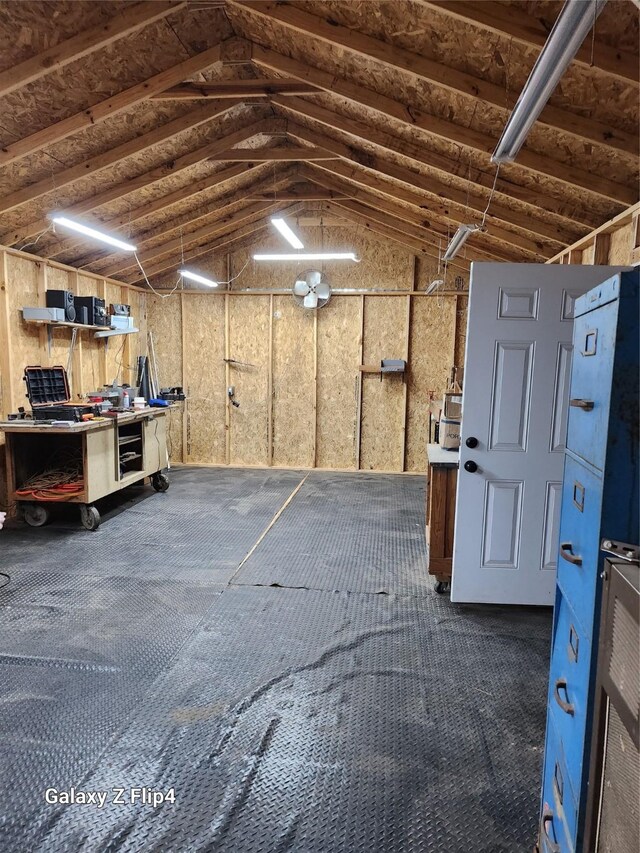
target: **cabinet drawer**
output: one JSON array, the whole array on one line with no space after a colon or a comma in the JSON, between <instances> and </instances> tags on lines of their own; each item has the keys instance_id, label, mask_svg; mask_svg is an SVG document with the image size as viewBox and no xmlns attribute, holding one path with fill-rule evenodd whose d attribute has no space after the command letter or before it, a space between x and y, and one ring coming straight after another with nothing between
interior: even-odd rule
<instances>
[{"instance_id":1,"label":"cabinet drawer","mask_svg":"<svg viewBox=\"0 0 640 853\"><path fill-rule=\"evenodd\" d=\"M566 457L563 487L560 529L560 545L557 563L557 582L585 631L590 631L594 621L594 609L596 605L596 592L599 586L598 568L600 537L600 524L602 501L602 481L597 475L570 457Z\"/></svg>"},{"instance_id":2,"label":"cabinet drawer","mask_svg":"<svg viewBox=\"0 0 640 853\"><path fill-rule=\"evenodd\" d=\"M550 718L548 718L546 736L542 802L542 810L540 818L540 853L573 853L575 846L577 819L577 806L568 779L566 765L561 742Z\"/></svg>"},{"instance_id":3,"label":"cabinet drawer","mask_svg":"<svg viewBox=\"0 0 640 853\"><path fill-rule=\"evenodd\" d=\"M549 717L553 724L563 748L563 754L566 764L566 777L575 799L579 800L583 770L592 646L579 624L570 606L559 591L556 597L556 606L549 686Z\"/></svg>"},{"instance_id":4,"label":"cabinet drawer","mask_svg":"<svg viewBox=\"0 0 640 853\"><path fill-rule=\"evenodd\" d=\"M603 472L606 456L607 432L615 347L615 336L618 302L612 302L574 320L574 343L568 423L567 448Z\"/></svg>"}]
</instances>

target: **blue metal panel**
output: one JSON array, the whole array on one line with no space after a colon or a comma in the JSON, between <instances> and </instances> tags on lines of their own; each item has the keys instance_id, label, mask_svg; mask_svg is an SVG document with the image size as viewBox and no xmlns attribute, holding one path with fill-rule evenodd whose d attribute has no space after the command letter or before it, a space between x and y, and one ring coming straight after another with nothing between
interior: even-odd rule
<instances>
[{"instance_id":1,"label":"blue metal panel","mask_svg":"<svg viewBox=\"0 0 640 853\"><path fill-rule=\"evenodd\" d=\"M582 832L586 805L596 657L598 641L603 558L599 546L603 537L634 543L640 542L640 478L639 391L640 336L638 332L640 273L638 269L614 276L575 301L574 348L570 397L574 400L593 402L593 406L570 406L560 526L561 550L559 554L543 782L542 812L540 845L543 852L583 853ZM564 686L556 699L556 683Z\"/></svg>"},{"instance_id":2,"label":"blue metal panel","mask_svg":"<svg viewBox=\"0 0 640 853\"><path fill-rule=\"evenodd\" d=\"M602 511L602 480L590 469L567 455L563 482L560 530L560 546L557 567L557 583L575 611L583 635L591 637L595 613L599 566L600 522Z\"/></svg>"}]
</instances>

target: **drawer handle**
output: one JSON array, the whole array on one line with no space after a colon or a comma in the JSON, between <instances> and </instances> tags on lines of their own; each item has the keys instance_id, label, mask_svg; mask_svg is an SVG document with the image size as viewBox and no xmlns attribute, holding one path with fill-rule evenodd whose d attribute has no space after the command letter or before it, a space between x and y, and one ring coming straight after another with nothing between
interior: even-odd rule
<instances>
[{"instance_id":1,"label":"drawer handle","mask_svg":"<svg viewBox=\"0 0 640 853\"><path fill-rule=\"evenodd\" d=\"M574 555L572 549L572 543L568 542L561 542L560 545L560 556L566 561L574 565L581 566L583 561L581 556Z\"/></svg>"},{"instance_id":2,"label":"drawer handle","mask_svg":"<svg viewBox=\"0 0 640 853\"><path fill-rule=\"evenodd\" d=\"M547 831L547 824L553 822L553 811L548 808L544 808L540 823L540 835L544 845L543 849L549 853L561 853L560 846L551 839Z\"/></svg>"},{"instance_id":3,"label":"drawer handle","mask_svg":"<svg viewBox=\"0 0 640 853\"><path fill-rule=\"evenodd\" d=\"M561 698L560 694L560 690L563 690L568 700L567 684L566 679L557 679L555 683L554 694L554 698L563 711L569 715L573 716L575 712L575 708L573 704L566 700Z\"/></svg>"},{"instance_id":4,"label":"drawer handle","mask_svg":"<svg viewBox=\"0 0 640 853\"><path fill-rule=\"evenodd\" d=\"M579 408L585 411L590 411L594 409L594 401L575 398L570 400L570 406L572 407Z\"/></svg>"}]
</instances>

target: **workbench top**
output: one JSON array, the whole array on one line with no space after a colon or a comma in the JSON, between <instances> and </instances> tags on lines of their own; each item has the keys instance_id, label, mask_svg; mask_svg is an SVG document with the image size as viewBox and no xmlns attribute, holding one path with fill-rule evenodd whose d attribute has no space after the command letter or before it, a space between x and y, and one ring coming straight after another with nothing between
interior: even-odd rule
<instances>
[{"instance_id":1,"label":"workbench top","mask_svg":"<svg viewBox=\"0 0 640 853\"><path fill-rule=\"evenodd\" d=\"M458 467L459 463L459 450L450 450L444 449L437 444L427 444L427 452L429 465L453 467Z\"/></svg>"},{"instance_id":2,"label":"workbench top","mask_svg":"<svg viewBox=\"0 0 640 853\"><path fill-rule=\"evenodd\" d=\"M16 420L0 422L0 431L11 433L37 433L74 434L110 428L116 420L118 424L132 423L151 416L165 415L171 406L166 407L147 407L143 409L124 413L118 413L115 417L111 416L84 422L79 422L69 426L56 426L33 420Z\"/></svg>"}]
</instances>

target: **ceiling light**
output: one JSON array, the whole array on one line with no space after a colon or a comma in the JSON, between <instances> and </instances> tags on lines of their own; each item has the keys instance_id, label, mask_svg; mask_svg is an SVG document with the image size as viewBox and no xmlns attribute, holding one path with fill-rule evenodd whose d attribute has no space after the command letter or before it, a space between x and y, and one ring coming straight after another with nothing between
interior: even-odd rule
<instances>
[{"instance_id":1,"label":"ceiling light","mask_svg":"<svg viewBox=\"0 0 640 853\"><path fill-rule=\"evenodd\" d=\"M304 249L304 244L288 225L283 218L271 218L271 222L284 238L296 249Z\"/></svg>"},{"instance_id":2,"label":"ceiling light","mask_svg":"<svg viewBox=\"0 0 640 853\"><path fill-rule=\"evenodd\" d=\"M215 281L193 272L185 269L178 270L178 274L184 278L188 279L203 285L210 287L217 287L218 283Z\"/></svg>"},{"instance_id":3,"label":"ceiling light","mask_svg":"<svg viewBox=\"0 0 640 853\"><path fill-rule=\"evenodd\" d=\"M132 252L136 252L136 246L121 240L111 235L88 226L64 216L55 214L50 216L51 220L56 224L77 232L96 240L107 244L123 251Z\"/></svg>"},{"instance_id":4,"label":"ceiling light","mask_svg":"<svg viewBox=\"0 0 640 853\"><path fill-rule=\"evenodd\" d=\"M280 254L254 254L253 259L257 261L317 261L340 260L347 260L359 262L354 253L350 252L344 253L330 252L328 253L302 253Z\"/></svg>"},{"instance_id":5,"label":"ceiling light","mask_svg":"<svg viewBox=\"0 0 640 853\"><path fill-rule=\"evenodd\" d=\"M589 31L595 24L595 20L604 7L606 0L566 0L562 9L534 65L530 75L510 116L491 159L495 163L511 162L515 159L531 128L539 116L566 69L573 59Z\"/></svg>"},{"instance_id":6,"label":"ceiling light","mask_svg":"<svg viewBox=\"0 0 640 853\"><path fill-rule=\"evenodd\" d=\"M447 248L443 257L445 262L453 259L458 253L471 234L475 232L484 230L482 226L471 224L461 224L458 228Z\"/></svg>"}]
</instances>

